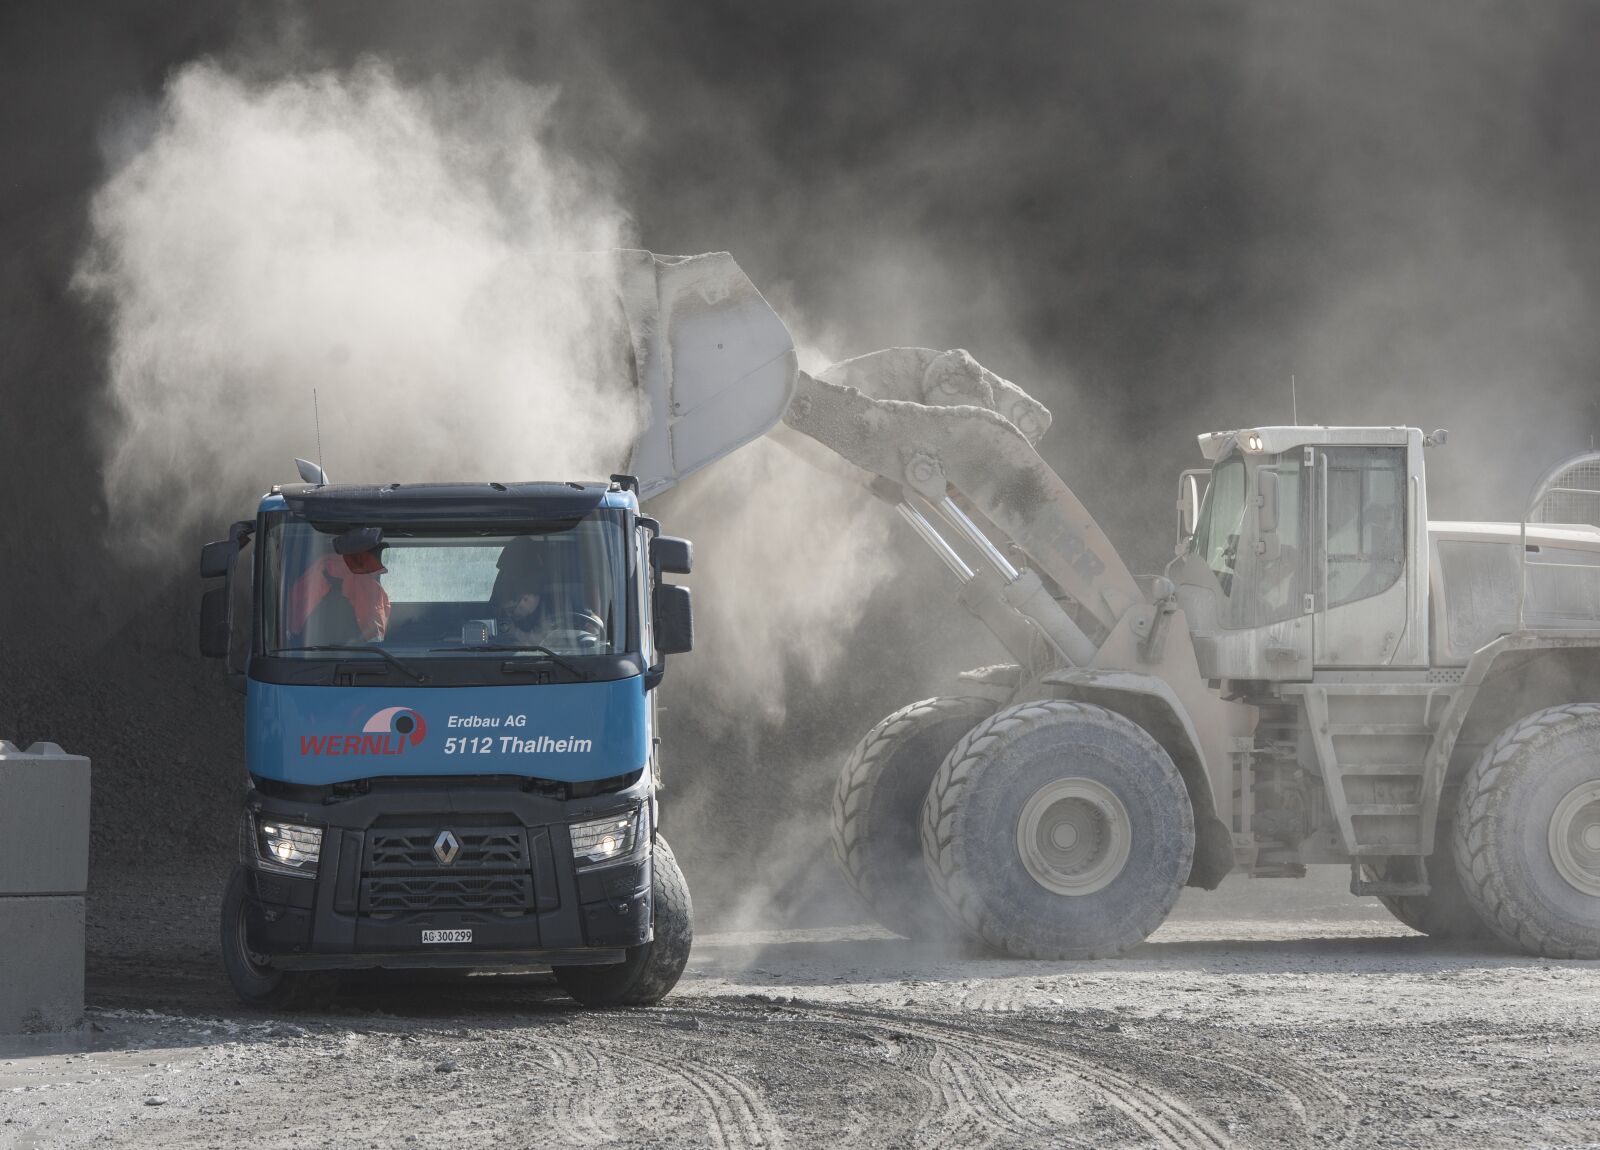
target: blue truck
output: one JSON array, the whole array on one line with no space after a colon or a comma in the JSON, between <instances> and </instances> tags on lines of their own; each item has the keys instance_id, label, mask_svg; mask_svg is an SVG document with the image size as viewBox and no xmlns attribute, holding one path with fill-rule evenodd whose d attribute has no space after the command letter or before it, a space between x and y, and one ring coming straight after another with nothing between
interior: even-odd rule
<instances>
[{"instance_id":1,"label":"blue truck","mask_svg":"<svg viewBox=\"0 0 1600 1150\"><path fill-rule=\"evenodd\" d=\"M201 576L224 581L202 595L201 650L229 660L230 676L246 693L248 786L240 822L239 860L228 881L221 930L225 968L237 995L251 1004L288 1005L336 971L366 968L550 966L562 989L587 1006L643 1005L661 1000L679 979L691 942L689 890L659 827L654 699L669 655L691 649L693 631L690 591L664 579L691 570L692 548L640 512L635 478L617 475L608 483L506 483L358 486L327 484L316 466L301 466L316 482L272 488L256 512L202 552Z\"/></svg>"},{"instance_id":2,"label":"blue truck","mask_svg":"<svg viewBox=\"0 0 1600 1150\"><path fill-rule=\"evenodd\" d=\"M665 577L689 572L693 550L640 511L641 502L770 430L788 407L797 383L797 354L789 331L727 252L681 257L622 251L561 258L585 283L612 293L641 422L626 474L601 482L331 485L320 465L298 460L302 484L272 489L248 519L202 550L201 577L220 582L201 596L201 653L226 659L229 681L247 694L246 791L221 923L225 968L238 995L256 1005L290 1005L342 969L549 966L567 993L589 1006L645 1005L662 999L679 979L691 943L690 894L660 827L655 698L669 657L693 645L691 594Z\"/></svg>"}]
</instances>

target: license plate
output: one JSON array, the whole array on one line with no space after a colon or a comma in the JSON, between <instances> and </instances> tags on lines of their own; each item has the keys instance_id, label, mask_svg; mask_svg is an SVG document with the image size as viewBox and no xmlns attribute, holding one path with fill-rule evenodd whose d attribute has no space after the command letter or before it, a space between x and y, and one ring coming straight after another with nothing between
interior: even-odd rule
<instances>
[{"instance_id":1,"label":"license plate","mask_svg":"<svg viewBox=\"0 0 1600 1150\"><path fill-rule=\"evenodd\" d=\"M457 943L471 943L473 934L472 929L456 929L452 930L421 930L421 943L426 944Z\"/></svg>"}]
</instances>

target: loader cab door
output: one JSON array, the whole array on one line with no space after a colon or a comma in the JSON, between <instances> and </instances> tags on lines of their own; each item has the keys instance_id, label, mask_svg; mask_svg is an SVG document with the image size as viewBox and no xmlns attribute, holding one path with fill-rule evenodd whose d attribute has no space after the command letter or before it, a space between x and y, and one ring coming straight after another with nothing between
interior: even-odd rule
<instances>
[{"instance_id":1,"label":"loader cab door","mask_svg":"<svg viewBox=\"0 0 1600 1150\"><path fill-rule=\"evenodd\" d=\"M1315 527L1312 598L1314 602L1314 660L1317 668L1386 667L1420 667L1428 665L1425 602L1427 585L1426 516L1419 433L1413 443L1378 446L1330 445L1306 449L1314 461Z\"/></svg>"},{"instance_id":2,"label":"loader cab door","mask_svg":"<svg viewBox=\"0 0 1600 1150\"><path fill-rule=\"evenodd\" d=\"M1311 677L1313 647L1309 590L1312 572L1309 528L1312 506L1303 453L1297 450L1277 456L1252 456L1236 449L1220 458L1213 469L1194 529L1179 561L1178 595L1189 623L1201 672L1212 679L1305 680Z\"/></svg>"}]
</instances>

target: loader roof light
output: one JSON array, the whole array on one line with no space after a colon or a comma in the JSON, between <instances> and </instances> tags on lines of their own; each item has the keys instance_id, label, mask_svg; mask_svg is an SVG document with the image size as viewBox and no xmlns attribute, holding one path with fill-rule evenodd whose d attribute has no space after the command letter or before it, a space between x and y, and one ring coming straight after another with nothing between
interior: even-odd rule
<instances>
[{"instance_id":1,"label":"loader roof light","mask_svg":"<svg viewBox=\"0 0 1600 1150\"><path fill-rule=\"evenodd\" d=\"M1261 434L1252 432L1246 439L1245 446L1247 451L1254 453L1260 453L1263 449L1263 440Z\"/></svg>"}]
</instances>

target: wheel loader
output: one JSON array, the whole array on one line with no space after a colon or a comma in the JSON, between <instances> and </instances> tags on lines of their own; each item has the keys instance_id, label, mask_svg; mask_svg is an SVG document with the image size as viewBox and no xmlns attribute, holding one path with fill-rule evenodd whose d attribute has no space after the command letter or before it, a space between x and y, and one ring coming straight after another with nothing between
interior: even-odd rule
<instances>
[{"instance_id":1,"label":"wheel loader","mask_svg":"<svg viewBox=\"0 0 1600 1150\"><path fill-rule=\"evenodd\" d=\"M752 325L774 342L760 375L639 380L655 415L634 459L646 497L764 429L820 465L849 473L896 510L950 570L958 603L990 628L1011 661L963 674L946 696L910 703L863 737L842 769L832 807L833 847L846 878L885 927L916 938L955 930L1001 952L1038 959L1113 956L1149 936L1187 885L1213 889L1230 873L1293 879L1315 863L1348 865L1352 894L1377 896L1401 921L1433 937L1500 942L1545 956L1600 959L1600 453L1560 462L1536 483L1520 523L1437 522L1429 519L1424 457L1448 438L1407 427L1264 426L1199 435L1203 467L1179 472L1175 555L1163 575L1137 580L1090 513L1034 448L1052 423L1046 406L961 351L895 348L847 360L815 375L770 370L789 349L757 306L737 325L711 324L732 341ZM706 302L737 266L725 255L694 258Z\"/></svg>"}]
</instances>

